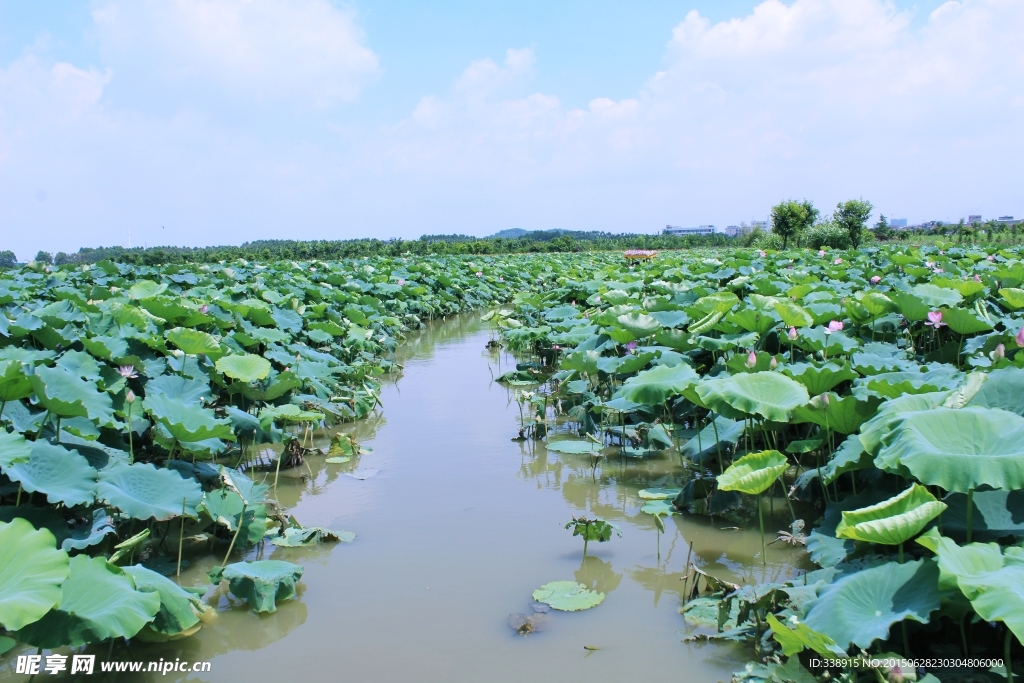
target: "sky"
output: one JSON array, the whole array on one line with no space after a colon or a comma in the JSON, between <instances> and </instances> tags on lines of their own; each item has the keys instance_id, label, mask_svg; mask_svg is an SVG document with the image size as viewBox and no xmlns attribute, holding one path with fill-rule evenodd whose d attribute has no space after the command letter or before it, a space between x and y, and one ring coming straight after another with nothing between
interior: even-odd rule
<instances>
[{"instance_id":1,"label":"sky","mask_svg":"<svg viewBox=\"0 0 1024 683\"><path fill-rule=\"evenodd\" d=\"M811 199L826 215L839 201L864 197L886 216L917 222L1024 214L1024 48L1024 0L646 0L640 3L615 0L416 0L149 0L42 3L0 0L0 246L27 260L39 250L72 252L90 246L134 245L214 246L263 239L411 238L440 233L486 235L509 228L655 233L666 225L731 224L766 218L772 205L786 199Z\"/></svg>"}]
</instances>

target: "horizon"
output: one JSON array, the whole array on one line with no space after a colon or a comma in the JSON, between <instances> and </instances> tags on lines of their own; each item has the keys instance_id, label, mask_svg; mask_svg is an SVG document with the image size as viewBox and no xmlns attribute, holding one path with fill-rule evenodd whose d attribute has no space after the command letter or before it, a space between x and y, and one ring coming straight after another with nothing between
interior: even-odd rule
<instances>
[{"instance_id":1,"label":"horizon","mask_svg":"<svg viewBox=\"0 0 1024 683\"><path fill-rule=\"evenodd\" d=\"M492 2L484 11L468 3L332 2L325 0L141 4L105 0L53 7L3 0L0 7L0 247L22 255L108 245L136 245L209 247L289 236L297 240L414 239L423 234L490 235L510 228L656 234L666 226L730 225L762 219L777 201L807 197L826 214L840 201L863 196L882 214L915 223L1024 214L1015 180L1024 145L1024 75L1017 42L1024 31L1024 4L1016 0L804 0L652 2L641 11L620 0L560 4Z\"/></svg>"}]
</instances>

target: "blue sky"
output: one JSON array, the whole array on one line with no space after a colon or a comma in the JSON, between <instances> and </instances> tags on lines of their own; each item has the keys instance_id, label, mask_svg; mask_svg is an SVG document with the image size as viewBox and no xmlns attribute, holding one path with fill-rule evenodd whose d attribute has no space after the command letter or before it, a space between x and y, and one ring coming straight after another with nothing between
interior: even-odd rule
<instances>
[{"instance_id":1,"label":"blue sky","mask_svg":"<svg viewBox=\"0 0 1024 683\"><path fill-rule=\"evenodd\" d=\"M416 237L424 233L455 232L483 235L511 227L653 232L668 223L727 225L764 217L777 200L807 197L827 212L838 201L863 195L885 214L915 221L1024 213L1019 181L1024 129L1024 1L1012 0L889 2L878 0L657 1L569 0L560 3L479 1L331 3L327 0L190 0L39 3L0 0L0 245L26 258L41 248L53 251L125 243L131 226L133 244L207 245L271 238Z\"/></svg>"}]
</instances>

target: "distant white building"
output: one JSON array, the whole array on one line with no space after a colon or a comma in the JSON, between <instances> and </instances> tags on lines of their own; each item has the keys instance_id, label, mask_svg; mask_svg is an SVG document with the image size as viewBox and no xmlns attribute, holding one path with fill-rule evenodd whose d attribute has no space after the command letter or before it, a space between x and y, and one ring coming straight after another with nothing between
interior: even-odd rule
<instances>
[{"instance_id":1,"label":"distant white building","mask_svg":"<svg viewBox=\"0 0 1024 683\"><path fill-rule=\"evenodd\" d=\"M680 236L687 235L711 235L716 233L717 231L714 225L703 225L695 227L687 228L676 226L666 225L663 234L668 235Z\"/></svg>"},{"instance_id":2,"label":"distant white building","mask_svg":"<svg viewBox=\"0 0 1024 683\"><path fill-rule=\"evenodd\" d=\"M894 218L890 220L889 224L891 228L906 228L908 224L907 218Z\"/></svg>"},{"instance_id":3,"label":"distant white building","mask_svg":"<svg viewBox=\"0 0 1024 683\"><path fill-rule=\"evenodd\" d=\"M750 231L750 228L746 226L740 226L732 225L725 228L724 233L726 236L735 238L745 234Z\"/></svg>"},{"instance_id":4,"label":"distant white building","mask_svg":"<svg viewBox=\"0 0 1024 683\"><path fill-rule=\"evenodd\" d=\"M982 215L969 215L967 221L968 224L981 223L982 221Z\"/></svg>"},{"instance_id":5,"label":"distant white building","mask_svg":"<svg viewBox=\"0 0 1024 683\"><path fill-rule=\"evenodd\" d=\"M766 231L770 230L770 222L767 220L755 220L751 222L751 228L759 228Z\"/></svg>"},{"instance_id":6,"label":"distant white building","mask_svg":"<svg viewBox=\"0 0 1024 683\"><path fill-rule=\"evenodd\" d=\"M1000 216L997 220L997 222L1002 223L1010 223L1021 222L1019 221L1015 221L1013 216L1005 215L1007 216Z\"/></svg>"}]
</instances>

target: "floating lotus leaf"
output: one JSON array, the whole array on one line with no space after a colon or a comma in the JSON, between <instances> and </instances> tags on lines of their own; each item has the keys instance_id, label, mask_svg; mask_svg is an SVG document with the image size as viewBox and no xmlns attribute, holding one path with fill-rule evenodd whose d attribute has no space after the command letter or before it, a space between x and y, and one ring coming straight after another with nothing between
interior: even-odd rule
<instances>
[{"instance_id":1,"label":"floating lotus leaf","mask_svg":"<svg viewBox=\"0 0 1024 683\"><path fill-rule=\"evenodd\" d=\"M296 547L327 542L353 542L357 535L350 531L334 531L320 526L298 528L290 527L286 528L282 534L271 538L271 543L278 546L289 547Z\"/></svg>"},{"instance_id":2,"label":"floating lotus leaf","mask_svg":"<svg viewBox=\"0 0 1024 683\"><path fill-rule=\"evenodd\" d=\"M164 521L182 515L183 504L185 516L193 517L197 516L196 507L202 499L203 492L198 483L190 479L184 479L174 471L166 469L157 469L154 465L137 463L130 465L119 461L100 471L97 497L134 519Z\"/></svg>"},{"instance_id":3,"label":"floating lotus leaf","mask_svg":"<svg viewBox=\"0 0 1024 683\"><path fill-rule=\"evenodd\" d=\"M783 422L788 421L796 407L806 404L809 400L807 389L801 384L783 375L773 372L758 372L705 381L697 385L696 392L705 404L714 411L728 415L737 412L749 415L759 415L769 420Z\"/></svg>"},{"instance_id":4,"label":"floating lotus leaf","mask_svg":"<svg viewBox=\"0 0 1024 683\"><path fill-rule=\"evenodd\" d=\"M788 468L789 464L785 456L780 452L773 450L767 450L748 454L737 460L718 477L718 488L723 491L735 491L753 495L757 495L768 489L783 472Z\"/></svg>"},{"instance_id":5,"label":"floating lotus leaf","mask_svg":"<svg viewBox=\"0 0 1024 683\"><path fill-rule=\"evenodd\" d=\"M14 518L10 523L0 522L0 547L5 549L0 555L0 625L12 632L38 620L59 603L61 596L61 584L69 574L69 561L67 553L57 549L54 535L45 529L35 529L26 519Z\"/></svg>"},{"instance_id":6,"label":"floating lotus leaf","mask_svg":"<svg viewBox=\"0 0 1024 683\"><path fill-rule=\"evenodd\" d=\"M646 500L656 500L673 499L681 493L682 489L676 488L659 488L642 489L638 493L639 498Z\"/></svg>"},{"instance_id":7,"label":"floating lotus leaf","mask_svg":"<svg viewBox=\"0 0 1024 683\"><path fill-rule=\"evenodd\" d=\"M144 410L165 427L171 436L182 442L195 442L210 439L235 439L230 420L217 418L214 412L197 404L187 404L181 400L160 393L147 396L143 404Z\"/></svg>"},{"instance_id":8,"label":"floating lotus leaf","mask_svg":"<svg viewBox=\"0 0 1024 683\"><path fill-rule=\"evenodd\" d=\"M199 616L203 609L203 604L199 597L185 590L173 581L141 565L123 567L125 572L133 578L137 591L157 594L161 602L159 610L148 627L161 634L172 636L191 630L199 624Z\"/></svg>"},{"instance_id":9,"label":"floating lotus leaf","mask_svg":"<svg viewBox=\"0 0 1024 683\"><path fill-rule=\"evenodd\" d=\"M985 485L1000 489L1024 489L1024 417L1003 410L968 407L961 409L940 408L908 414L897 423L879 451L876 460L876 466L889 471L907 471L925 485L937 485L950 491L965 491Z\"/></svg>"},{"instance_id":10,"label":"floating lotus leaf","mask_svg":"<svg viewBox=\"0 0 1024 683\"><path fill-rule=\"evenodd\" d=\"M99 391L95 383L83 380L61 368L38 367L29 378L35 393L42 405L54 415L65 417L86 417L103 426L115 426L112 399L107 393Z\"/></svg>"},{"instance_id":11,"label":"floating lotus leaf","mask_svg":"<svg viewBox=\"0 0 1024 683\"><path fill-rule=\"evenodd\" d=\"M867 648L876 640L887 638L892 625L906 619L926 623L931 613L939 608L938 567L934 561L925 559L902 564L891 562L847 575L838 580L822 592L818 598L806 603L807 613L804 622L808 627L830 638L841 648L856 647Z\"/></svg>"},{"instance_id":12,"label":"floating lotus leaf","mask_svg":"<svg viewBox=\"0 0 1024 683\"><path fill-rule=\"evenodd\" d=\"M251 354L231 355L223 357L216 361L216 368L230 378L246 383L266 379L271 369L270 362L259 356Z\"/></svg>"},{"instance_id":13,"label":"floating lotus leaf","mask_svg":"<svg viewBox=\"0 0 1024 683\"><path fill-rule=\"evenodd\" d=\"M641 512L657 516L666 515L672 515L679 511L673 505L671 500L659 499L655 500L651 500L641 507ZM675 489L677 495L681 493L681 489Z\"/></svg>"},{"instance_id":14,"label":"floating lotus leaf","mask_svg":"<svg viewBox=\"0 0 1024 683\"><path fill-rule=\"evenodd\" d=\"M604 447L600 444L589 441L568 439L550 441L545 445L549 451L567 454L583 454L596 455L601 453Z\"/></svg>"},{"instance_id":15,"label":"floating lotus leaf","mask_svg":"<svg viewBox=\"0 0 1024 683\"><path fill-rule=\"evenodd\" d=\"M695 383L699 379L697 374L689 365L679 365L674 367L664 366L658 366L640 373L634 377L628 379L623 385L621 392L621 397L633 402L651 405L662 405L670 398L681 393L687 387Z\"/></svg>"},{"instance_id":16,"label":"floating lotus leaf","mask_svg":"<svg viewBox=\"0 0 1024 683\"><path fill-rule=\"evenodd\" d=\"M19 630L17 636L20 641L37 647L50 648L69 646L75 647L104 641L113 638L132 638L159 612L161 602L158 593L136 591L132 578L123 570L109 563L102 557L90 558L84 554L71 558L69 576L62 584L59 608L52 610L39 620Z\"/></svg>"},{"instance_id":17,"label":"floating lotus leaf","mask_svg":"<svg viewBox=\"0 0 1024 683\"><path fill-rule=\"evenodd\" d=\"M538 602L546 604L555 609L562 611L578 611L588 609L598 605L605 599L605 594L589 590L585 585L572 581L554 581L546 584L533 592L533 599Z\"/></svg>"},{"instance_id":18,"label":"floating lotus leaf","mask_svg":"<svg viewBox=\"0 0 1024 683\"><path fill-rule=\"evenodd\" d=\"M16 464L4 469L9 479L20 483L25 491L43 493L51 504L62 503L68 506L91 504L95 498L97 487L97 473L87 460L76 451L53 445L43 440L33 442L29 461Z\"/></svg>"},{"instance_id":19,"label":"floating lotus leaf","mask_svg":"<svg viewBox=\"0 0 1024 683\"><path fill-rule=\"evenodd\" d=\"M192 355L205 354L217 356L221 353L220 343L211 335L199 330L177 327L165 332L166 339L184 353Z\"/></svg>"},{"instance_id":20,"label":"floating lotus leaf","mask_svg":"<svg viewBox=\"0 0 1024 683\"><path fill-rule=\"evenodd\" d=\"M937 500L925 487L915 483L908 489L887 500L862 509L842 512L842 520L836 530L836 537L890 545L899 545L911 539L923 530L926 525L946 509L946 504Z\"/></svg>"},{"instance_id":21,"label":"floating lotus leaf","mask_svg":"<svg viewBox=\"0 0 1024 683\"><path fill-rule=\"evenodd\" d=\"M271 560L262 560L251 562L240 562L210 571L210 580L216 584L224 579L229 581L231 592L238 597L246 600L255 612L276 612L276 601L294 598L296 584L303 574L303 567L288 562Z\"/></svg>"}]
</instances>

